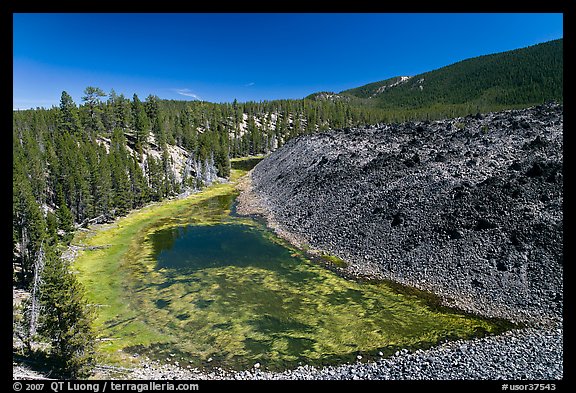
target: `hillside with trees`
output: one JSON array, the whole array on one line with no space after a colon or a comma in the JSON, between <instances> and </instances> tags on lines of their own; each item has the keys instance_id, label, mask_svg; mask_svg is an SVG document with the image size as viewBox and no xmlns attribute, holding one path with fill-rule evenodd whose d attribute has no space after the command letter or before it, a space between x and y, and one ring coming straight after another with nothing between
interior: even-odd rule
<instances>
[{"instance_id":1,"label":"hillside with trees","mask_svg":"<svg viewBox=\"0 0 576 393\"><path fill-rule=\"evenodd\" d=\"M383 109L386 117L396 120L435 119L514 108L522 108L552 100L562 103L563 97L563 38L524 48L467 59L451 65L410 77L395 77L336 93L317 93L309 96L310 99L320 99L343 100L355 106Z\"/></svg>"},{"instance_id":2,"label":"hillside with trees","mask_svg":"<svg viewBox=\"0 0 576 393\"><path fill-rule=\"evenodd\" d=\"M381 121L378 110L353 108L341 103L288 100L223 104L165 100L150 95L143 101L135 94L129 99L112 91L107 95L99 88L87 87L82 105L77 106L67 92L62 93L60 106L49 109L15 111L13 118L13 207L14 243L23 247L23 238L34 232L30 226L36 213L54 227L46 228L65 237L78 225L84 225L95 220L105 221L148 203L199 189L218 178L228 178L230 169L230 158L269 153L293 137L331 129ZM27 263L22 263L24 277L29 277Z\"/></svg>"}]
</instances>

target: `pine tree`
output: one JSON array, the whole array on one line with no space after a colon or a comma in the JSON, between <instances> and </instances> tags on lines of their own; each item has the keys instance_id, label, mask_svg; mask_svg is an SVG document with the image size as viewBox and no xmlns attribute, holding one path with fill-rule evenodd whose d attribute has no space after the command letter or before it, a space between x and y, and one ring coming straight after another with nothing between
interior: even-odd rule
<instances>
[{"instance_id":1,"label":"pine tree","mask_svg":"<svg viewBox=\"0 0 576 393\"><path fill-rule=\"evenodd\" d=\"M62 132L67 132L71 134L78 134L81 129L79 117L78 113L78 109L75 104L71 96L65 91L63 91L61 96L60 107L60 117L58 127Z\"/></svg>"},{"instance_id":2,"label":"pine tree","mask_svg":"<svg viewBox=\"0 0 576 393\"><path fill-rule=\"evenodd\" d=\"M37 199L34 194L31 179L28 173L27 157L25 149L26 145L15 135L13 142L13 196L12 200L13 206L13 229L14 261L21 269L21 273L24 285L28 285L34 273L34 259L38 252L45 237L46 224Z\"/></svg>"},{"instance_id":3,"label":"pine tree","mask_svg":"<svg viewBox=\"0 0 576 393\"><path fill-rule=\"evenodd\" d=\"M90 375L94 360L95 349L94 348L95 336L92 330L92 324L95 315L94 310L89 307L84 297L84 289L65 263L53 248L47 248L45 254L45 263L42 276L39 299L41 310L38 329L38 333L50 341L51 345L50 353L55 362L57 373L64 377L73 379L84 378Z\"/></svg>"},{"instance_id":4,"label":"pine tree","mask_svg":"<svg viewBox=\"0 0 576 393\"><path fill-rule=\"evenodd\" d=\"M38 202L45 199L46 181L46 175L45 177L46 170L45 161L42 153L41 144L39 143L40 135L34 135L31 130L27 130L23 135L22 141L23 145L23 150L25 153L25 160L26 170L34 196Z\"/></svg>"},{"instance_id":5,"label":"pine tree","mask_svg":"<svg viewBox=\"0 0 576 393\"><path fill-rule=\"evenodd\" d=\"M101 117L102 110L98 107L100 103L100 98L107 96L101 89L96 87L89 86L85 88L84 93L85 94L81 99L86 103L88 110L88 119L87 124L88 128L96 132L101 132L104 128Z\"/></svg>"},{"instance_id":6,"label":"pine tree","mask_svg":"<svg viewBox=\"0 0 576 393\"><path fill-rule=\"evenodd\" d=\"M110 92L107 101L102 114L102 121L106 132L109 133L116 127L120 127L116 110L118 96L113 88Z\"/></svg>"},{"instance_id":7,"label":"pine tree","mask_svg":"<svg viewBox=\"0 0 576 393\"><path fill-rule=\"evenodd\" d=\"M228 178L230 174L230 162L229 153L230 149L229 146L228 133L221 124L218 124L216 132L214 132L211 138L211 148L214 165L216 169L216 175L224 178Z\"/></svg>"},{"instance_id":8,"label":"pine tree","mask_svg":"<svg viewBox=\"0 0 576 393\"><path fill-rule=\"evenodd\" d=\"M171 159L167 148L162 151L162 162L161 162L163 174L162 187L162 196L167 197L171 195L174 189L174 175L171 170L170 165L170 161Z\"/></svg>"},{"instance_id":9,"label":"pine tree","mask_svg":"<svg viewBox=\"0 0 576 393\"><path fill-rule=\"evenodd\" d=\"M46 223L42 213L38 204L34 197L29 183L25 177L16 175L16 185L14 197L16 203L13 212L13 222L17 235L19 254L19 260L24 284L29 284L31 279L34 274L34 261L38 253L45 238Z\"/></svg>"},{"instance_id":10,"label":"pine tree","mask_svg":"<svg viewBox=\"0 0 576 393\"><path fill-rule=\"evenodd\" d=\"M74 230L74 219L73 215L67 205L61 188L60 186L57 193L58 207L56 213L58 229L63 232L62 241L65 243L67 243L72 239Z\"/></svg>"},{"instance_id":11,"label":"pine tree","mask_svg":"<svg viewBox=\"0 0 576 393\"><path fill-rule=\"evenodd\" d=\"M77 222L81 223L86 219L90 217L90 214L93 210L93 196L90 190L90 170L85 155L86 145L81 143L80 147L75 150L75 154L76 158L72 173L74 185L73 200L71 207Z\"/></svg>"},{"instance_id":12,"label":"pine tree","mask_svg":"<svg viewBox=\"0 0 576 393\"><path fill-rule=\"evenodd\" d=\"M159 99L157 96L153 95L148 95L148 96L145 101L144 105L145 111L150 121L153 125L158 116L159 112L159 102L158 104Z\"/></svg>"},{"instance_id":13,"label":"pine tree","mask_svg":"<svg viewBox=\"0 0 576 393\"><path fill-rule=\"evenodd\" d=\"M154 120L152 128L152 131L155 137L156 143L157 146L161 148L166 144L166 133L165 129L164 124L163 125L164 120L162 115L158 115Z\"/></svg>"},{"instance_id":14,"label":"pine tree","mask_svg":"<svg viewBox=\"0 0 576 393\"><path fill-rule=\"evenodd\" d=\"M121 130L119 129L115 129L112 136L109 156L112 186L114 192L113 203L116 215L125 215L132 206L132 200L130 192L130 180L128 174L129 157L126 151L125 139Z\"/></svg>"},{"instance_id":15,"label":"pine tree","mask_svg":"<svg viewBox=\"0 0 576 393\"><path fill-rule=\"evenodd\" d=\"M150 194L151 200L155 201L159 201L163 197L162 184L162 172L160 163L153 156L149 155L147 158L147 169L148 181L150 190Z\"/></svg>"},{"instance_id":16,"label":"pine tree","mask_svg":"<svg viewBox=\"0 0 576 393\"><path fill-rule=\"evenodd\" d=\"M147 141L148 134L150 130L150 123L147 115L144 106L135 93L133 96L132 109L132 113L134 121L134 130L136 143L135 148L141 158L143 150Z\"/></svg>"},{"instance_id":17,"label":"pine tree","mask_svg":"<svg viewBox=\"0 0 576 393\"><path fill-rule=\"evenodd\" d=\"M96 170L99 174L93 187L93 190L95 202L95 215L98 216L102 215L106 218L110 217L110 213L113 197L112 182L112 178L109 161L109 156L106 152L105 147L99 147L98 160L98 165Z\"/></svg>"},{"instance_id":18,"label":"pine tree","mask_svg":"<svg viewBox=\"0 0 576 393\"><path fill-rule=\"evenodd\" d=\"M125 98L123 94L119 94L114 102L114 111L116 116L117 122L117 127L123 130L125 130L132 127L132 115L130 101Z\"/></svg>"},{"instance_id":19,"label":"pine tree","mask_svg":"<svg viewBox=\"0 0 576 393\"><path fill-rule=\"evenodd\" d=\"M133 203L132 207L137 208L142 206L149 201L149 190L145 179L136 157L133 157L130 164L129 169L129 175L131 187L131 193L133 196Z\"/></svg>"},{"instance_id":20,"label":"pine tree","mask_svg":"<svg viewBox=\"0 0 576 393\"><path fill-rule=\"evenodd\" d=\"M46 240L49 245L56 245L58 242L58 220L56 214L52 213L53 212L48 211L46 215Z\"/></svg>"}]
</instances>

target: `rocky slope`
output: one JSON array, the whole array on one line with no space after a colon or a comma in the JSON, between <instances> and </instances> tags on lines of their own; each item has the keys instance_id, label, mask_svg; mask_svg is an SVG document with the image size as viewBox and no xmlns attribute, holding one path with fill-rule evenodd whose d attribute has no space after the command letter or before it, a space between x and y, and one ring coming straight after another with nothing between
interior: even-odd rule
<instances>
[{"instance_id":1,"label":"rocky slope","mask_svg":"<svg viewBox=\"0 0 576 393\"><path fill-rule=\"evenodd\" d=\"M290 141L255 167L248 185L239 199L239 213L261 213L280 234L296 242L337 255L348 263L345 274L389 279L437 293L445 304L487 316L502 317L535 325L556 324L562 320L563 266L563 106L552 103L523 110L512 110L440 121L384 125L304 136Z\"/></svg>"}]
</instances>

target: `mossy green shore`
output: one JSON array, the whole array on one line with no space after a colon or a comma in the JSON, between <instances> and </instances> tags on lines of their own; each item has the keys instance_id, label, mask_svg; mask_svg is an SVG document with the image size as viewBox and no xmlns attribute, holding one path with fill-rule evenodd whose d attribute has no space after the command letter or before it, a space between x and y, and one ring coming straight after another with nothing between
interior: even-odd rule
<instances>
[{"instance_id":1,"label":"mossy green shore","mask_svg":"<svg viewBox=\"0 0 576 393\"><path fill-rule=\"evenodd\" d=\"M347 279L306 258L305 253L288 245L255 220L230 215L231 203L236 195L235 182L246 170L233 169L230 183L215 184L187 198L152 204L110 224L79 233L72 243L83 248L74 262L80 280L86 288L89 302L97 306L98 314L95 326L99 339L98 350L104 362L128 366L138 360L133 353L183 366L240 369L249 368L257 362L267 369L278 370L304 364L330 364L355 361L358 355L365 359L389 355L401 348L427 348L444 340L499 333L511 325L432 306L427 297L383 283L371 283ZM228 261L223 244L219 246L223 253L215 264L182 269L159 264L158 236L185 228L213 240L215 231L224 225L229 239L234 232L257 244L245 252L230 252Z\"/></svg>"}]
</instances>

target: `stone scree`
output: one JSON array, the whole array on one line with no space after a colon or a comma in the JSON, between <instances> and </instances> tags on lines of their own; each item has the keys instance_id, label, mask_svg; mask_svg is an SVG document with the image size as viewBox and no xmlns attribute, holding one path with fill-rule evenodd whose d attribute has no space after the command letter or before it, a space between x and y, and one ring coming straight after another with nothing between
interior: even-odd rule
<instances>
[{"instance_id":1,"label":"stone scree","mask_svg":"<svg viewBox=\"0 0 576 393\"><path fill-rule=\"evenodd\" d=\"M311 248L328 252L340 257L349 264L341 273L355 276L388 279L436 293L444 304L486 316L504 318L533 325L551 325L562 320L563 286L563 105L550 103L523 110L513 110L439 121L412 122L371 126L303 136L293 139L258 164L252 171L250 189L246 191L278 230L304 240Z\"/></svg>"}]
</instances>

